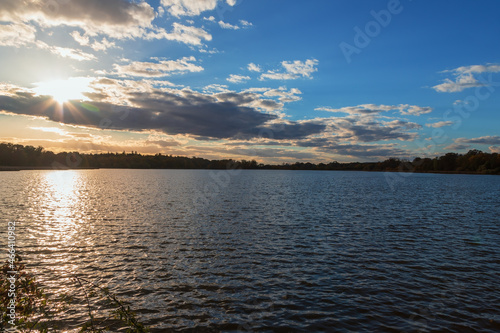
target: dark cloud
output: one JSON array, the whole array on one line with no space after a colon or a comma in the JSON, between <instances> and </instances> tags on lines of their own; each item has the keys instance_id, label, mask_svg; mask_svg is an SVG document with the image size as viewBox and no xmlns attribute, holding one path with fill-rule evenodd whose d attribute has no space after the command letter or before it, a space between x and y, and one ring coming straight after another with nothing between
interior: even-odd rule
<instances>
[{"instance_id":1,"label":"dark cloud","mask_svg":"<svg viewBox=\"0 0 500 333\"><path fill-rule=\"evenodd\" d=\"M309 135L318 134L322 132L326 129L326 125L315 121L311 121L307 122L303 121L304 122L283 123L279 123L265 126L261 126L254 129L253 133L258 137L271 139L278 140L290 140L302 138L309 136Z\"/></svg>"},{"instance_id":2,"label":"dark cloud","mask_svg":"<svg viewBox=\"0 0 500 333\"><path fill-rule=\"evenodd\" d=\"M218 103L198 95L192 95L188 93L186 97L166 93L160 98L150 97L134 98L130 100L141 107L123 107L101 102L85 103L66 103L63 109L48 97L34 95L0 96L0 109L13 113L45 117L53 121L69 124L100 128L141 131L154 129L170 134L188 134L218 138L229 138L244 135L257 135L259 126L270 120L277 118L277 116L262 113L247 107L241 107L229 102Z\"/></svg>"},{"instance_id":3,"label":"dark cloud","mask_svg":"<svg viewBox=\"0 0 500 333\"><path fill-rule=\"evenodd\" d=\"M316 150L327 153L347 156L365 159L381 158L394 157L406 157L410 154L408 151L398 148L392 144L373 145L353 144L342 144L334 138L314 138L298 141L296 144L301 147L317 148Z\"/></svg>"},{"instance_id":4,"label":"dark cloud","mask_svg":"<svg viewBox=\"0 0 500 333\"><path fill-rule=\"evenodd\" d=\"M466 138L460 138L455 140L455 142L465 144L478 144L495 145L500 144L500 136L485 136L481 137L468 139Z\"/></svg>"},{"instance_id":5,"label":"dark cloud","mask_svg":"<svg viewBox=\"0 0 500 333\"><path fill-rule=\"evenodd\" d=\"M322 147L317 150L329 153L341 155L354 157L364 159L376 158L399 157L405 157L409 156L409 152L402 149L397 148L392 145L369 145L347 144L335 144L331 145Z\"/></svg>"},{"instance_id":6,"label":"dark cloud","mask_svg":"<svg viewBox=\"0 0 500 333\"><path fill-rule=\"evenodd\" d=\"M421 128L421 125L411 122L401 120L385 121L378 121L377 118L352 116L335 119L332 128L334 130L338 133L338 138L349 140L353 140L361 142L372 142L394 140L410 141L416 138L417 134L407 131Z\"/></svg>"},{"instance_id":7,"label":"dark cloud","mask_svg":"<svg viewBox=\"0 0 500 333\"><path fill-rule=\"evenodd\" d=\"M445 148L445 149L450 150L454 150L454 151L458 150L462 150L466 149L470 147L470 145L462 144L452 144L446 147Z\"/></svg>"}]
</instances>

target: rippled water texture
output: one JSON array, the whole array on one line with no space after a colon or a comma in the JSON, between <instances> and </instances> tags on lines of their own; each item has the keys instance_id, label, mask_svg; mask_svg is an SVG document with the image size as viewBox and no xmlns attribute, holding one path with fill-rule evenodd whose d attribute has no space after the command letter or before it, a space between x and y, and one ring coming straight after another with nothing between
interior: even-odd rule
<instances>
[{"instance_id":1,"label":"rippled water texture","mask_svg":"<svg viewBox=\"0 0 500 333\"><path fill-rule=\"evenodd\" d=\"M248 331L415 332L419 331L494 332L500 329L500 176L413 174L392 182L386 173L281 171L135 170L88 170L84 171L29 171L0 173L2 188L0 199L2 225L1 244L5 249L7 220L17 220L19 234L17 244L26 257L28 266L50 291L71 291L70 277L75 274L100 281L123 299L127 300L153 332L186 331ZM83 320L85 313L73 314L74 323Z\"/></svg>"}]
</instances>

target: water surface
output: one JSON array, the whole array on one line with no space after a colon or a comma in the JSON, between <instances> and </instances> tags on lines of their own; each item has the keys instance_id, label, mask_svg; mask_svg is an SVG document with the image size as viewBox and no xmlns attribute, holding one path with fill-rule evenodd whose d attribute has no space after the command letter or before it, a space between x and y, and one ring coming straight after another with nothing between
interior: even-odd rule
<instances>
[{"instance_id":1,"label":"water surface","mask_svg":"<svg viewBox=\"0 0 500 333\"><path fill-rule=\"evenodd\" d=\"M156 332L182 331L247 332L255 331L296 332L328 331L333 332L415 332L419 331L494 332L500 328L500 176L413 174L398 178L397 183L385 173L253 170L214 171L202 170L84 170L78 171L29 171L0 173L1 188L0 203L2 225L1 244L6 244L6 222L14 219L18 224L18 249L24 253L29 267L50 291L72 291L74 274L97 281L131 304L141 319ZM86 313L79 311L67 319L68 329L83 321Z\"/></svg>"}]
</instances>

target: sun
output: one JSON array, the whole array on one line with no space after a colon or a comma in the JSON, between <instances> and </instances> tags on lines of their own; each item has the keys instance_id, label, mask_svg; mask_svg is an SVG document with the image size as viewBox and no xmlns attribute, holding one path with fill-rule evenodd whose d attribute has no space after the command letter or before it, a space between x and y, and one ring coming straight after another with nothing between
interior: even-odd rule
<instances>
[{"instance_id":1,"label":"sun","mask_svg":"<svg viewBox=\"0 0 500 333\"><path fill-rule=\"evenodd\" d=\"M39 95L46 95L51 96L53 100L60 104L66 103L71 100L90 100L83 94L86 92L90 92L89 84L92 79L90 78L78 77L61 80L54 80L35 83L33 84L37 87L33 90Z\"/></svg>"}]
</instances>

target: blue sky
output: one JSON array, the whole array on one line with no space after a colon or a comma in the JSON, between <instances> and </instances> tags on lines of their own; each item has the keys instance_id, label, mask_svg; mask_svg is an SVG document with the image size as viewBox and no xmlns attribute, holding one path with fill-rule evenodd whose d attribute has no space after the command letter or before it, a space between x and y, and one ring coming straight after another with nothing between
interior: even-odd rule
<instances>
[{"instance_id":1,"label":"blue sky","mask_svg":"<svg viewBox=\"0 0 500 333\"><path fill-rule=\"evenodd\" d=\"M0 141L40 146L56 151L105 152L136 151L147 154L159 153L212 158L254 159L274 163L301 161L374 161L391 157L408 158L479 149L489 152L500 152L499 113L500 91L500 3L496 1L360 1L162 0L158 1L94 0L8 0L0 2Z\"/></svg>"}]
</instances>

